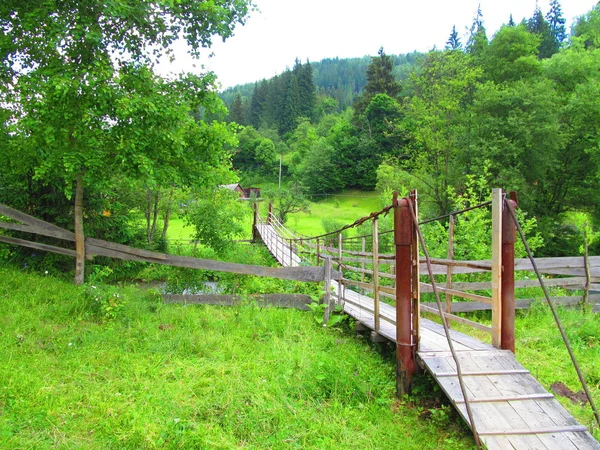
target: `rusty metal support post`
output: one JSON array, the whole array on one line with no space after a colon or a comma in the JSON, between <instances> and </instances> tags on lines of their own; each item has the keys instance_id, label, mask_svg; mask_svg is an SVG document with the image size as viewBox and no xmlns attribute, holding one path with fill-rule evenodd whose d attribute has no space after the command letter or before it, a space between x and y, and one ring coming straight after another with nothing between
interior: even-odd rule
<instances>
[{"instance_id":1,"label":"rusty metal support post","mask_svg":"<svg viewBox=\"0 0 600 450\"><path fill-rule=\"evenodd\" d=\"M502 325L501 330L501 349L508 350L515 352L515 292L514 269L515 252L514 249L516 238L516 227L511 215L507 208L510 206L514 211L518 205L516 193L511 191L510 198L506 199L503 205L502 220L502 262L501 295L501 311L502 317L501 321Z\"/></svg>"},{"instance_id":2,"label":"rusty metal support post","mask_svg":"<svg viewBox=\"0 0 600 450\"><path fill-rule=\"evenodd\" d=\"M269 206L267 220L267 224L270 225L272 220L273 209L273 205L270 201Z\"/></svg>"},{"instance_id":3,"label":"rusty metal support post","mask_svg":"<svg viewBox=\"0 0 600 450\"><path fill-rule=\"evenodd\" d=\"M410 394L413 376L416 371L413 349L412 310L413 278L412 255L414 232L414 226L409 205L407 199L398 199L398 194L394 193L393 201L394 209L394 236L396 263L396 345L397 371L397 391L398 395Z\"/></svg>"}]
</instances>

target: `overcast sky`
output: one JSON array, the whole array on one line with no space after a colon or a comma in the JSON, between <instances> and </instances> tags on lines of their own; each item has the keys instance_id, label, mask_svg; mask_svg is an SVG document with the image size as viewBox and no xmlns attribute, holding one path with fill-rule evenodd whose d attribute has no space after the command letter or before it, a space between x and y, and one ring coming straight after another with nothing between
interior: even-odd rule
<instances>
[{"instance_id":1,"label":"overcast sky","mask_svg":"<svg viewBox=\"0 0 600 450\"><path fill-rule=\"evenodd\" d=\"M425 52L435 47L443 49L454 24L463 42L480 3L489 38L512 15L515 21L531 17L537 0L305 0L254 0L260 11L253 12L245 25L236 27L235 35L224 43L219 41L212 47L213 57L203 58L200 63L187 57L184 51L177 51L177 60L168 67L162 66L161 72L199 71L201 64L216 73L223 88L272 77L293 66L295 59L314 62L335 57L343 58L376 55L379 48L383 46L387 54L407 53L416 50ZM591 10L597 0L561 0L561 7L569 29L575 18ZM545 15L550 0L539 0L540 7Z\"/></svg>"}]
</instances>

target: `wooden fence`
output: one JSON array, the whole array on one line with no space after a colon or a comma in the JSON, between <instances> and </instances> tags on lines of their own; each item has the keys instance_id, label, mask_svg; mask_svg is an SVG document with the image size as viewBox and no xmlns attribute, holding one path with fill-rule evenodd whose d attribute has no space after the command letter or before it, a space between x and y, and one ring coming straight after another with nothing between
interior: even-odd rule
<instances>
[{"instance_id":1,"label":"wooden fence","mask_svg":"<svg viewBox=\"0 0 600 450\"><path fill-rule=\"evenodd\" d=\"M95 255L126 260L147 262L179 267L216 271L308 282L320 282L325 280L326 272L325 267L300 267L278 268L232 263L166 254L137 248L93 238L85 237L86 258L90 259ZM0 229L4 229L39 235L69 242L75 242L75 233L38 219L0 203L0 215L12 219L12 221L0 220ZM0 234L0 242L27 247L59 254L75 257L75 250L69 248L22 239ZM340 276L334 272L331 276L335 278Z\"/></svg>"}]
</instances>

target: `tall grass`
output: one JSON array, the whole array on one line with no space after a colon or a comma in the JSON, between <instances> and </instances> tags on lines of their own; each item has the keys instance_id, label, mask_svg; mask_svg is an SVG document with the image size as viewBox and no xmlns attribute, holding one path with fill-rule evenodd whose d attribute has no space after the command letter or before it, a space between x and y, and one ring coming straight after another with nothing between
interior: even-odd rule
<instances>
[{"instance_id":1,"label":"tall grass","mask_svg":"<svg viewBox=\"0 0 600 450\"><path fill-rule=\"evenodd\" d=\"M163 305L152 291L144 293L131 288L118 290L123 307L114 316L107 316L90 307L87 291L45 276L23 274L8 268L0 269L0 448L84 448L88 449L192 448L260 448L367 448L448 449L472 448L472 440L464 427L449 420L445 409L432 420L424 418L424 403L397 402L394 398L394 365L349 332L319 327L310 312L258 308L251 305L228 308Z\"/></svg>"}]
</instances>

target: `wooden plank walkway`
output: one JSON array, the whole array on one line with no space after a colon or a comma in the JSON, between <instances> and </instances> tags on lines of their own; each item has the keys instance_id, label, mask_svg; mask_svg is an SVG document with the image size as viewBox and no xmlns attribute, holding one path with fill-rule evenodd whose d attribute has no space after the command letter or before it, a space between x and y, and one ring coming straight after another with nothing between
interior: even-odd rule
<instances>
[{"instance_id":1,"label":"wooden plank walkway","mask_svg":"<svg viewBox=\"0 0 600 450\"><path fill-rule=\"evenodd\" d=\"M272 225L263 223L255 225L263 241L271 253L281 266L286 267L299 267L301 258L291 250L289 245L275 230Z\"/></svg>"},{"instance_id":2,"label":"wooden plank walkway","mask_svg":"<svg viewBox=\"0 0 600 450\"><path fill-rule=\"evenodd\" d=\"M600 445L587 430L585 426L579 424L562 406L516 359L512 352L499 349L452 329L450 333L461 369L476 428L482 443L488 450L507 449L600 450ZM465 421L470 426L465 404L456 373L456 366L448 345L443 326L427 319L420 318L419 343L417 355L419 364L432 375ZM349 289L334 280L332 285L337 297L345 312L370 329L374 331L374 300ZM273 254L282 265L300 263L300 258L293 254L290 258L290 249L269 224L257 227L261 236ZM395 307L380 301L380 327L376 333L396 343Z\"/></svg>"}]
</instances>

